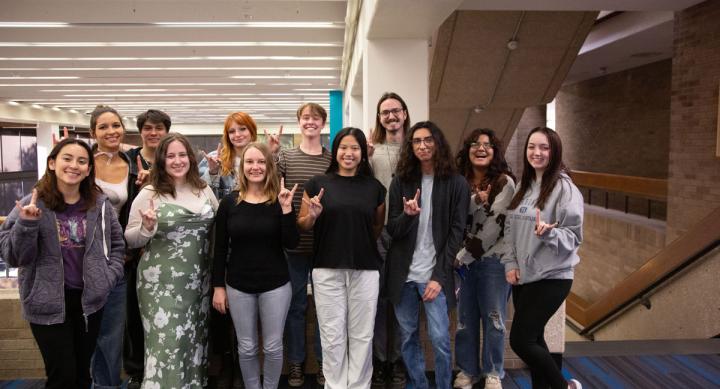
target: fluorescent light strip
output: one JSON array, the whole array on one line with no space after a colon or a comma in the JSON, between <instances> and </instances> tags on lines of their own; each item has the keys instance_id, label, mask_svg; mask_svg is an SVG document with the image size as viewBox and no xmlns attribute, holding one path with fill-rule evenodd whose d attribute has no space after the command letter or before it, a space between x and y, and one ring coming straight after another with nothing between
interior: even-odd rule
<instances>
[{"instance_id":1,"label":"fluorescent light strip","mask_svg":"<svg viewBox=\"0 0 720 389\"><path fill-rule=\"evenodd\" d=\"M248 75L244 75L240 76L231 76L228 78L237 79L339 79L339 76L317 75L288 75L270 76L262 75L264 76Z\"/></svg>"},{"instance_id":2,"label":"fluorescent light strip","mask_svg":"<svg viewBox=\"0 0 720 389\"><path fill-rule=\"evenodd\" d=\"M0 42L0 47L343 47L343 42L236 42L224 42L213 41L211 42Z\"/></svg>"},{"instance_id":3,"label":"fluorescent light strip","mask_svg":"<svg viewBox=\"0 0 720 389\"><path fill-rule=\"evenodd\" d=\"M70 25L69 23L61 22L0 22L0 28L60 28L69 27Z\"/></svg>"},{"instance_id":4,"label":"fluorescent light strip","mask_svg":"<svg viewBox=\"0 0 720 389\"><path fill-rule=\"evenodd\" d=\"M0 67L0 71L144 71L191 70L273 70L314 71L339 71L340 67L55 67L49 68L27 67Z\"/></svg>"},{"instance_id":5,"label":"fluorescent light strip","mask_svg":"<svg viewBox=\"0 0 720 389\"><path fill-rule=\"evenodd\" d=\"M15 86L44 87L83 87L120 86L256 86L256 83L238 83L224 82L222 83L70 83L54 84L38 83L20 84L22 83L14 84L0 84L0 86L12 87Z\"/></svg>"},{"instance_id":6,"label":"fluorescent light strip","mask_svg":"<svg viewBox=\"0 0 720 389\"><path fill-rule=\"evenodd\" d=\"M153 24L158 26L165 27L217 28L236 27L264 28L326 28L341 29L345 27L345 22L158 22Z\"/></svg>"},{"instance_id":7,"label":"fluorescent light strip","mask_svg":"<svg viewBox=\"0 0 720 389\"><path fill-rule=\"evenodd\" d=\"M326 94L307 93L309 94L292 94L288 93L276 94L266 93L262 94L242 93L146 93L148 94L140 93L135 94L74 94L62 95L66 97L141 97L145 96L152 97L160 97L199 96L199 97L206 96L242 96L265 95L292 96L296 95L311 96L322 96Z\"/></svg>"},{"instance_id":8,"label":"fluorescent light strip","mask_svg":"<svg viewBox=\"0 0 720 389\"><path fill-rule=\"evenodd\" d=\"M10 76L8 77L0 77L0 80L54 80L75 79L80 79L80 77L74 76L17 76Z\"/></svg>"},{"instance_id":9,"label":"fluorescent light strip","mask_svg":"<svg viewBox=\"0 0 720 389\"><path fill-rule=\"evenodd\" d=\"M343 58L339 56L195 56L191 57L0 57L0 61L189 61L212 60L272 60L327 61L339 61Z\"/></svg>"}]
</instances>

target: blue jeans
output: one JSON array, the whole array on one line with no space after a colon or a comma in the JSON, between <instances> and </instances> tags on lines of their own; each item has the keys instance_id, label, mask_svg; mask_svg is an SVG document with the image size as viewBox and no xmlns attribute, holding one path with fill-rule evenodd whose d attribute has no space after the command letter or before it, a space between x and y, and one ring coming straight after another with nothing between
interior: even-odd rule
<instances>
[{"instance_id":1,"label":"blue jeans","mask_svg":"<svg viewBox=\"0 0 720 389\"><path fill-rule=\"evenodd\" d=\"M460 288L458 324L455 341L455 356L457 366L466 374L474 377L492 375L504 378L503 364L506 309L511 286L506 282L504 266L496 256L482 258L471 263ZM480 326L482 322L482 370L479 369L479 359Z\"/></svg>"},{"instance_id":2,"label":"blue jeans","mask_svg":"<svg viewBox=\"0 0 720 389\"><path fill-rule=\"evenodd\" d=\"M425 373L425 365L422 348L419 336L419 316L420 304L424 305L427 320L428 334L432 344L435 360L435 380L437 389L451 389L451 363L448 309L444 289L433 301L423 302L421 298L426 288L426 283L411 282L404 283L400 303L395 305L395 313L400 327L401 337L401 352L409 377L408 388L419 389L428 389L429 385Z\"/></svg>"},{"instance_id":3,"label":"blue jeans","mask_svg":"<svg viewBox=\"0 0 720 389\"><path fill-rule=\"evenodd\" d=\"M288 265L292 291L292 297L285 325L285 341L287 352L288 363L304 363L306 356L306 317L308 297L307 292L308 281L312 265L312 260L310 255L287 253ZM322 352L319 331L319 327L316 319L315 332L314 351L317 362L322 362Z\"/></svg>"},{"instance_id":4,"label":"blue jeans","mask_svg":"<svg viewBox=\"0 0 720 389\"><path fill-rule=\"evenodd\" d=\"M93 384L93 388L103 389L108 388L120 388L122 384L120 376L122 366L123 346L123 339L125 328L126 306L126 294L127 282L124 275L109 293L107 301L104 307L96 348L92 358L91 369Z\"/></svg>"}]
</instances>

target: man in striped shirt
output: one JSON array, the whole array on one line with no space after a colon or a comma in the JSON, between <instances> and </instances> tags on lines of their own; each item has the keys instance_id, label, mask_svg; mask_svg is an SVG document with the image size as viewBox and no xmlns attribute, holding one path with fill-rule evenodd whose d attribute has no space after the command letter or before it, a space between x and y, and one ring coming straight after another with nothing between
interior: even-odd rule
<instances>
[{"instance_id":1,"label":"man in striped shirt","mask_svg":"<svg viewBox=\"0 0 720 389\"><path fill-rule=\"evenodd\" d=\"M327 113L323 107L315 103L306 103L297 110L297 117L302 137L300 145L292 149L281 149L278 158L278 170L285 179L286 188L292 188L296 183L298 187L293 198L293 206L296 211L300 210L305 182L313 176L324 174L331 162L331 153L321 145L321 132L325 125ZM313 232L301 232L300 241L296 249L287 251L289 270L293 292L291 303L286 322L285 333L289 366L288 384L292 387L299 387L304 384L305 336L308 277L312 267L313 243ZM324 385L324 377L322 373L322 358L320 340L316 322L314 349L319 368L317 379L318 385Z\"/></svg>"}]
</instances>

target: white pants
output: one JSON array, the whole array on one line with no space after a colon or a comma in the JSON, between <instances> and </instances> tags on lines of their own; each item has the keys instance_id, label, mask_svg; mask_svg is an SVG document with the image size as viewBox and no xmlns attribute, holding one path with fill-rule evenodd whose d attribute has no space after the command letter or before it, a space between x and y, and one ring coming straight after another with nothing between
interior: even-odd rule
<instances>
[{"instance_id":1,"label":"white pants","mask_svg":"<svg viewBox=\"0 0 720 389\"><path fill-rule=\"evenodd\" d=\"M379 272L372 270L356 270L319 268L312 271L313 289L322 347L323 371L326 380L325 389L341 389L370 388L372 373L372 345L374 324L379 290Z\"/></svg>"}]
</instances>

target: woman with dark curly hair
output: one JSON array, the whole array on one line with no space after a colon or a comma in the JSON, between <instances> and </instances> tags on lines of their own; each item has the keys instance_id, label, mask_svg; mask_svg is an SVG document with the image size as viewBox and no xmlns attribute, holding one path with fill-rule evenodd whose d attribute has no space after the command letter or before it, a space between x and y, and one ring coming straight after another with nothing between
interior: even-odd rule
<instances>
[{"instance_id":1,"label":"woman with dark curly hair","mask_svg":"<svg viewBox=\"0 0 720 389\"><path fill-rule=\"evenodd\" d=\"M460 173L466 178L472 190L465 244L456 257L456 266L464 276L458 297L459 314L455 345L456 363L460 371L455 379L454 388L469 388L483 377L486 389L499 389L504 375L503 365L506 306L511 286L505 280L504 267L500 261L507 209L515 189L514 177L504 158L500 141L492 129L475 129L465 140L456 158ZM480 324L482 324L482 370L479 363Z\"/></svg>"}]
</instances>

